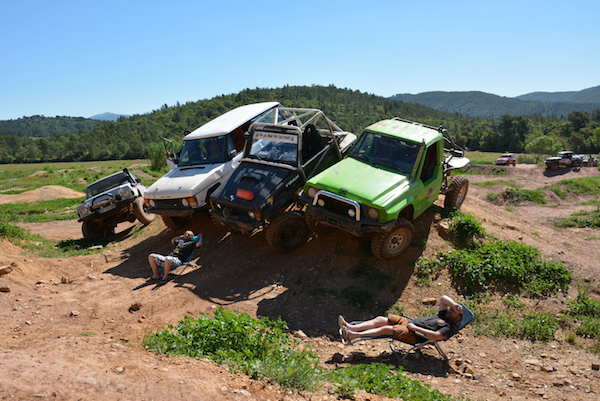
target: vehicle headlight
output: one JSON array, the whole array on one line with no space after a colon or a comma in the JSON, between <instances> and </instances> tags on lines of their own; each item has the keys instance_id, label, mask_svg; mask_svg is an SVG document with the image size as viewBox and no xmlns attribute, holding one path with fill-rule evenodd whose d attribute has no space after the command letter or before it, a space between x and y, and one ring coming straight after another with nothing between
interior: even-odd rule
<instances>
[{"instance_id":1,"label":"vehicle headlight","mask_svg":"<svg viewBox=\"0 0 600 401\"><path fill-rule=\"evenodd\" d=\"M249 211L248 214L249 217L253 219L255 218L255 213L253 211Z\"/></svg>"},{"instance_id":2,"label":"vehicle headlight","mask_svg":"<svg viewBox=\"0 0 600 401\"><path fill-rule=\"evenodd\" d=\"M183 206L186 207L190 206L189 205L189 203L187 199L182 199L182 201L181 201Z\"/></svg>"},{"instance_id":3,"label":"vehicle headlight","mask_svg":"<svg viewBox=\"0 0 600 401\"><path fill-rule=\"evenodd\" d=\"M353 218L355 217L356 213L354 209L349 209L348 211L348 215Z\"/></svg>"},{"instance_id":4,"label":"vehicle headlight","mask_svg":"<svg viewBox=\"0 0 600 401\"><path fill-rule=\"evenodd\" d=\"M319 199L317 202L318 205L322 207L326 206L325 205L325 201L323 199Z\"/></svg>"},{"instance_id":5,"label":"vehicle headlight","mask_svg":"<svg viewBox=\"0 0 600 401\"><path fill-rule=\"evenodd\" d=\"M379 212L378 210L374 208L368 207L367 210L367 214L371 219L376 220L379 218Z\"/></svg>"},{"instance_id":6,"label":"vehicle headlight","mask_svg":"<svg viewBox=\"0 0 600 401\"><path fill-rule=\"evenodd\" d=\"M151 207L155 207L155 201L151 199L150 201L149 199L149 204Z\"/></svg>"},{"instance_id":7,"label":"vehicle headlight","mask_svg":"<svg viewBox=\"0 0 600 401\"><path fill-rule=\"evenodd\" d=\"M80 217L83 217L89 214L90 213L90 209L88 205L84 204L79 207L77 211Z\"/></svg>"},{"instance_id":8,"label":"vehicle headlight","mask_svg":"<svg viewBox=\"0 0 600 401\"><path fill-rule=\"evenodd\" d=\"M315 197L317 192L316 188L310 187L309 187L307 191L307 194L310 198L314 198Z\"/></svg>"}]
</instances>

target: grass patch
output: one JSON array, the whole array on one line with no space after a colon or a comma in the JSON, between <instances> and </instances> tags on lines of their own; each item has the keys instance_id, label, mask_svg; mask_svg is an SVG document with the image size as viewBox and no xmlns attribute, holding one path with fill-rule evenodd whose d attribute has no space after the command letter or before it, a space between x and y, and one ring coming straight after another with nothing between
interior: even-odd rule
<instances>
[{"instance_id":1,"label":"grass patch","mask_svg":"<svg viewBox=\"0 0 600 401\"><path fill-rule=\"evenodd\" d=\"M417 286L425 286L429 285L440 276L444 266L439 260L431 260L423 258L419 258L415 265L414 274Z\"/></svg>"},{"instance_id":2,"label":"grass patch","mask_svg":"<svg viewBox=\"0 0 600 401\"><path fill-rule=\"evenodd\" d=\"M474 323L474 334L494 337L513 338L523 339L535 342L536 341L547 342L555 339L555 335L558 328L558 320L553 316L547 313L531 312L519 317L514 313L507 313L496 310L479 310L478 317Z\"/></svg>"},{"instance_id":3,"label":"grass patch","mask_svg":"<svg viewBox=\"0 0 600 401\"><path fill-rule=\"evenodd\" d=\"M594 176L590 177L585 177L562 180L547 187L558 196L563 199L570 195L574 195L578 196L583 195L600 195L600 176Z\"/></svg>"},{"instance_id":4,"label":"grass patch","mask_svg":"<svg viewBox=\"0 0 600 401\"><path fill-rule=\"evenodd\" d=\"M508 175L506 168L489 165L478 165L473 163L470 167L461 169L457 169L452 171L452 175L475 175L498 176L504 176Z\"/></svg>"},{"instance_id":5,"label":"grass patch","mask_svg":"<svg viewBox=\"0 0 600 401\"><path fill-rule=\"evenodd\" d=\"M456 399L448 395L444 394L425 385L418 381L408 378L403 374L401 369L393 369L391 366L379 363L358 365L335 370L329 376L332 381L339 384L338 390L338 394L343 394L347 397L353 397L352 389L360 389L373 394L377 394L392 398L400 398L407 401L448 401Z\"/></svg>"},{"instance_id":6,"label":"grass patch","mask_svg":"<svg viewBox=\"0 0 600 401\"><path fill-rule=\"evenodd\" d=\"M284 387L302 390L316 389L323 379L324 371L319 367L317 354L309 350L301 350L297 348L298 343L292 340L285 332L287 326L282 320L274 321L267 318L255 319L244 313L233 312L219 308L215 311L214 318L210 318L203 314L198 318L186 317L175 326L144 338L143 344L148 350L159 353L185 355L193 357L204 357L221 364L227 364L236 370L241 371L256 379L265 379L279 384Z\"/></svg>"},{"instance_id":7,"label":"grass patch","mask_svg":"<svg viewBox=\"0 0 600 401\"><path fill-rule=\"evenodd\" d=\"M450 218L449 231L457 244L458 245L464 247L470 247L474 246L477 240L482 239L486 236L485 230L479 221L472 215L457 211L453 213Z\"/></svg>"},{"instance_id":8,"label":"grass patch","mask_svg":"<svg viewBox=\"0 0 600 401\"><path fill-rule=\"evenodd\" d=\"M600 302L591 299L585 291L579 290L576 300L570 302L565 313L572 320L575 325L575 333L582 337L596 339L600 341Z\"/></svg>"},{"instance_id":9,"label":"grass patch","mask_svg":"<svg viewBox=\"0 0 600 401\"><path fill-rule=\"evenodd\" d=\"M85 198L75 198L69 199L65 198L37 202L21 203L12 203L0 205L0 220L8 222L37 222L72 219L77 217L73 211L74 207L82 202Z\"/></svg>"},{"instance_id":10,"label":"grass patch","mask_svg":"<svg viewBox=\"0 0 600 401\"><path fill-rule=\"evenodd\" d=\"M506 204L517 205L529 202L539 204L545 204L546 202L545 195L543 191L539 189L534 190L526 189L521 189L509 187L500 192L496 193L491 192L487 194L488 201L501 205L502 204Z\"/></svg>"},{"instance_id":11,"label":"grass patch","mask_svg":"<svg viewBox=\"0 0 600 401\"><path fill-rule=\"evenodd\" d=\"M575 212L568 217L555 219L552 223L557 227L563 228L567 227L590 228L600 228L600 206L597 210L588 211L584 210Z\"/></svg>"},{"instance_id":12,"label":"grass patch","mask_svg":"<svg viewBox=\"0 0 600 401\"><path fill-rule=\"evenodd\" d=\"M489 181L475 182L471 183L476 186L483 187L485 188L495 186L502 185L510 187L516 187L518 186L514 183L504 180L491 180Z\"/></svg>"},{"instance_id":13,"label":"grass patch","mask_svg":"<svg viewBox=\"0 0 600 401\"><path fill-rule=\"evenodd\" d=\"M524 291L529 296L535 297L552 295L559 291L564 291L568 289L572 274L560 263L542 260L540 253L537 249L518 242L495 240L474 249L455 250L440 256L442 263L448 268L452 282L456 289L467 296L492 291L503 291L507 292Z\"/></svg>"}]
</instances>

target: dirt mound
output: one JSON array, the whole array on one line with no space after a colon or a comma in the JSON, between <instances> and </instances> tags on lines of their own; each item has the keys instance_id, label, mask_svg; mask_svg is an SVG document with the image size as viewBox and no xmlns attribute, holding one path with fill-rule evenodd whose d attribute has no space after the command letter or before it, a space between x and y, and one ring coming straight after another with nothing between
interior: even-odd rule
<instances>
[{"instance_id":1,"label":"dirt mound","mask_svg":"<svg viewBox=\"0 0 600 401\"><path fill-rule=\"evenodd\" d=\"M59 240L78 239L82 237L81 227L81 223L76 220L62 220L60 221L54 221L35 223L15 223L15 225L19 226L34 234L37 234L49 240ZM118 225L115 231L119 233L129 228L136 223L124 222Z\"/></svg>"},{"instance_id":2,"label":"dirt mound","mask_svg":"<svg viewBox=\"0 0 600 401\"><path fill-rule=\"evenodd\" d=\"M77 198L84 197L86 194L62 186L54 185L48 185L32 190L24 192L20 194L0 195L0 204L27 202L35 202L63 198Z\"/></svg>"}]
</instances>

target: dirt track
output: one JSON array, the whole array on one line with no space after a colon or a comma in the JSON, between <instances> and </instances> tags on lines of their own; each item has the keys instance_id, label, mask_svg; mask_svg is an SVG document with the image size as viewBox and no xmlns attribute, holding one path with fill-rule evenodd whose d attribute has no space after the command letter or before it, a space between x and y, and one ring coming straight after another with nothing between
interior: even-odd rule
<instances>
[{"instance_id":1,"label":"dirt track","mask_svg":"<svg viewBox=\"0 0 600 401\"><path fill-rule=\"evenodd\" d=\"M77 198L84 197L86 194L58 185L48 185L18 194L0 194L0 204L24 202L35 202L63 198Z\"/></svg>"},{"instance_id":2,"label":"dirt track","mask_svg":"<svg viewBox=\"0 0 600 401\"><path fill-rule=\"evenodd\" d=\"M224 368L207 361L157 356L140 348L143 336L186 315L208 312L221 305L259 316L282 317L293 330L302 329L324 364L337 352L350 356L355 351L354 362L387 361L385 340L345 348L335 340L335 318L340 312L353 319L362 319L383 312L399 298L405 303L407 314L415 314L421 307L419 299L451 292L449 283L443 279L431 288L415 287L411 278L412 262L422 254L431 257L450 246L439 235L434 224L425 247L412 247L404 260L384 263L374 261L365 243L334 231L323 231L304 248L290 254L274 254L262 239L224 235L204 218L197 225L206 234L207 244L198 261L199 269L182 269L174 280L163 286L147 285L145 279L148 275L145 258L149 251L168 251L167 242L172 235L158 220L146 228L141 236L127 238L100 254L70 258L46 259L34 257L5 241L0 244L0 266L13 261L18 265L14 272L0 278L0 283L10 287L11 293L0 293L0 399L104 400L109 399L229 400L336 399L325 392L298 394L253 381L242 375L232 375ZM467 327L464 334L447 342L443 347L456 358L468 359L479 378L473 381L451 374L433 352L426 352L422 358L410 357L403 363L408 374L445 392L489 400L522 399L541 399L542 392L548 399L598 400L600 374L590 370L590 363L598 358L582 350L554 343L545 346L519 341L472 337ZM596 278L599 268L600 240L584 240L582 235L565 235L568 231L554 229L525 207L511 212L484 201L487 190L473 186L464 209L482 219L489 232L501 238L520 240L540 248L547 257L564 261L579 278ZM377 294L377 303L365 310L354 307L329 292L350 286L370 288ZM352 273L357 266L373 266L394 276L392 282L376 283ZM522 361L533 357L558 370L551 373L533 369ZM131 313L127 310L135 301L142 304L141 310ZM379 400L377 396L363 394L358 399ZM56 224L55 230L65 232L63 228L74 223ZM511 373L518 373L522 379L513 380ZM570 384L553 385L566 379Z\"/></svg>"}]
</instances>

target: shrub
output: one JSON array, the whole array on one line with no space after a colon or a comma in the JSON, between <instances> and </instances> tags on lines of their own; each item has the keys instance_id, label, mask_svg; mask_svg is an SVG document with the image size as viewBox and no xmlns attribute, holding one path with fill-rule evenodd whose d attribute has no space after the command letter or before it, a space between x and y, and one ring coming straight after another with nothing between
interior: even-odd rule
<instances>
[{"instance_id":1,"label":"shrub","mask_svg":"<svg viewBox=\"0 0 600 401\"><path fill-rule=\"evenodd\" d=\"M584 316L595 317L600 318L600 302L591 299L587 293L583 291L578 292L577 300L569 302L569 306L567 310L567 314L574 316Z\"/></svg>"},{"instance_id":2,"label":"shrub","mask_svg":"<svg viewBox=\"0 0 600 401\"><path fill-rule=\"evenodd\" d=\"M410 379L403 375L402 370L395 370L389 365L378 363L372 363L370 364L358 365L340 369L331 372L329 376L332 381L338 383L346 388L352 388L361 389L369 393L382 395L387 397L398 398L409 401L448 401L453 400L452 396L443 394L436 390L432 390L427 386L418 381Z\"/></svg>"},{"instance_id":3,"label":"shrub","mask_svg":"<svg viewBox=\"0 0 600 401\"><path fill-rule=\"evenodd\" d=\"M460 212L456 212L451 215L449 231L459 246L472 246L476 239L484 238L486 234L485 230L479 221L474 216Z\"/></svg>"},{"instance_id":4,"label":"shrub","mask_svg":"<svg viewBox=\"0 0 600 401\"><path fill-rule=\"evenodd\" d=\"M576 334L583 337L596 339L600 339L600 318L587 318L583 320L583 321L576 330Z\"/></svg>"},{"instance_id":5,"label":"shrub","mask_svg":"<svg viewBox=\"0 0 600 401\"><path fill-rule=\"evenodd\" d=\"M295 349L296 344L285 334L286 326L282 320L274 321L267 318L255 319L244 313L238 313L218 308L212 319L203 314L197 319L187 317L179 322L175 328L171 327L145 338L143 343L146 348L155 352L167 354L178 354L196 357L205 357L220 363L225 363L255 378L266 378L283 386L303 390L315 388L324 375L318 364L318 357L313 351Z\"/></svg>"},{"instance_id":6,"label":"shrub","mask_svg":"<svg viewBox=\"0 0 600 401\"><path fill-rule=\"evenodd\" d=\"M149 146L148 151L148 156L151 162L150 169L156 171L161 171L166 165L166 158L165 151L161 145L157 143Z\"/></svg>"},{"instance_id":7,"label":"shrub","mask_svg":"<svg viewBox=\"0 0 600 401\"><path fill-rule=\"evenodd\" d=\"M483 310L478 312L478 317L474 324L476 334L496 337L515 338L523 339L531 341L539 341L546 342L554 339L556 330L558 329L558 322L556 318L549 314L532 312L528 313L521 317L516 316L512 313L503 313L496 310L492 311Z\"/></svg>"},{"instance_id":8,"label":"shrub","mask_svg":"<svg viewBox=\"0 0 600 401\"><path fill-rule=\"evenodd\" d=\"M416 280L417 285L421 286L425 286L431 284L431 282L439 277L444 266L439 260L432 260L421 258L416 261L414 273Z\"/></svg>"},{"instance_id":9,"label":"shrub","mask_svg":"<svg viewBox=\"0 0 600 401\"><path fill-rule=\"evenodd\" d=\"M593 176L591 177L585 177L562 180L549 186L549 188L562 198L565 198L568 194L579 195L600 195L600 176Z\"/></svg>"},{"instance_id":10,"label":"shrub","mask_svg":"<svg viewBox=\"0 0 600 401\"><path fill-rule=\"evenodd\" d=\"M574 213L570 216L565 218L559 218L554 221L554 225L558 227L568 227L591 228L600 228L600 208L590 211L578 211Z\"/></svg>"},{"instance_id":11,"label":"shrub","mask_svg":"<svg viewBox=\"0 0 600 401\"><path fill-rule=\"evenodd\" d=\"M546 202L544 191L537 189L538 190L522 189L509 187L498 193L488 193L487 198L490 201L497 204L507 204L505 203L516 205L529 202L540 204L545 204Z\"/></svg>"},{"instance_id":12,"label":"shrub","mask_svg":"<svg viewBox=\"0 0 600 401\"><path fill-rule=\"evenodd\" d=\"M533 312L525 315L518 329L518 335L520 338L527 339L531 341L541 341L546 342L554 339L556 330L558 329L558 322L553 316L547 313L539 313Z\"/></svg>"},{"instance_id":13,"label":"shrub","mask_svg":"<svg viewBox=\"0 0 600 401\"><path fill-rule=\"evenodd\" d=\"M538 250L525 244L509 241L502 241L498 240L489 242L475 249L463 250L455 250L441 256L441 261L448 269L454 286L463 293L469 295L485 292L491 290L525 290L529 296L545 296L568 289L571 277L570 272L560 263L543 261Z\"/></svg>"}]
</instances>

